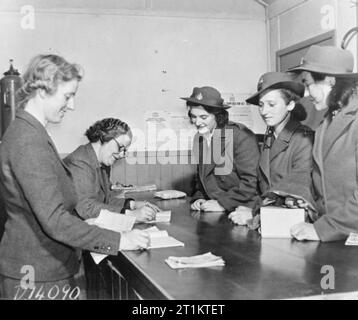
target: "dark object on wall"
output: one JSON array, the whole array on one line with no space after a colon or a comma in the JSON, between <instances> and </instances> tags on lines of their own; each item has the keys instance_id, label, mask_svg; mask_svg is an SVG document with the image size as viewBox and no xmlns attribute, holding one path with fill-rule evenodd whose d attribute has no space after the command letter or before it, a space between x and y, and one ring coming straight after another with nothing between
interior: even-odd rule
<instances>
[{"instance_id":1,"label":"dark object on wall","mask_svg":"<svg viewBox=\"0 0 358 320\"><path fill-rule=\"evenodd\" d=\"M12 63L13 61L11 58L10 63L10 69L4 73L4 77L0 81L0 139L11 122L15 118L16 102L16 98L15 94L17 89L21 86L22 81L19 73L16 69L15 70Z\"/></svg>"},{"instance_id":2,"label":"dark object on wall","mask_svg":"<svg viewBox=\"0 0 358 320\"><path fill-rule=\"evenodd\" d=\"M344 36L341 43L341 47L342 49L346 49L349 43L352 39L354 36L358 34L358 27L353 27L355 28L350 29Z\"/></svg>"}]
</instances>

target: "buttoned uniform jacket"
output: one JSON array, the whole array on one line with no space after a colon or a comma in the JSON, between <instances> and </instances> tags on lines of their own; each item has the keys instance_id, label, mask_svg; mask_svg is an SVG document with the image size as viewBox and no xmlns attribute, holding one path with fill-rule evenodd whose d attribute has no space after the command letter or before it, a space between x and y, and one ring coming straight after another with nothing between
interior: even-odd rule
<instances>
[{"instance_id":1,"label":"buttoned uniform jacket","mask_svg":"<svg viewBox=\"0 0 358 320\"><path fill-rule=\"evenodd\" d=\"M358 233L358 113L358 98L355 94L351 99L348 105L340 111L329 125L330 120L327 117L316 132L313 154L314 163L313 172L313 182L316 195L316 201L320 216L318 220L314 223L314 227L321 241L332 241L346 239L350 232Z\"/></svg>"},{"instance_id":2,"label":"buttoned uniform jacket","mask_svg":"<svg viewBox=\"0 0 358 320\"><path fill-rule=\"evenodd\" d=\"M79 265L78 256L78 249L84 249L99 253L117 255L120 241L120 233L115 232L88 225L80 219L74 209L77 201L70 171L61 160L55 146L43 125L26 111L21 110L17 114L15 120L11 123L3 137L0 147L0 190L3 200L7 217L4 234L0 244L0 273L5 276L19 279L23 277L22 267L26 265L33 266L35 273L35 281L53 281L65 279L74 275L78 270Z\"/></svg>"},{"instance_id":3,"label":"buttoned uniform jacket","mask_svg":"<svg viewBox=\"0 0 358 320\"><path fill-rule=\"evenodd\" d=\"M263 197L269 192L277 191L284 195L288 194L299 198L303 198L306 202L310 203L312 208L315 208L312 192L312 179L311 175L313 166L312 153L314 136L314 132L308 127L303 125L298 121L291 118L276 138L270 149L264 149L265 145L262 146L261 156L259 163L259 172L258 172L260 191ZM264 152L269 152L269 162L264 161Z\"/></svg>"},{"instance_id":4,"label":"buttoned uniform jacket","mask_svg":"<svg viewBox=\"0 0 358 320\"><path fill-rule=\"evenodd\" d=\"M76 207L77 212L83 219L96 218L102 209L105 209L119 214L124 204L124 200L115 198L113 193L110 189L110 184L108 168L101 167L91 143L80 146L63 160L71 172L78 199Z\"/></svg>"},{"instance_id":5,"label":"buttoned uniform jacket","mask_svg":"<svg viewBox=\"0 0 358 320\"><path fill-rule=\"evenodd\" d=\"M259 150L257 140L253 132L242 124L230 122L221 129L215 129L209 147L205 139L198 139L202 136L198 133L194 136L193 150L193 154L198 164L196 177L195 190L192 201L197 199L216 200L227 211L232 211L237 207L241 205L253 208L254 202L254 198L257 197L257 170L259 158Z\"/></svg>"}]
</instances>

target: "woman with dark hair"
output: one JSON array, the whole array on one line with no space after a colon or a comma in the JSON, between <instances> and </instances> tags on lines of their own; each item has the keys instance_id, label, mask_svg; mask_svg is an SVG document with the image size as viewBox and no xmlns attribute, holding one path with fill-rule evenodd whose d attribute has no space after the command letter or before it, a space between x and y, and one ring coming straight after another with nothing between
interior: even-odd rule
<instances>
[{"instance_id":1,"label":"woman with dark hair","mask_svg":"<svg viewBox=\"0 0 358 320\"><path fill-rule=\"evenodd\" d=\"M312 182L311 178L312 164L313 133L311 129L303 125L299 122L305 119L305 112L302 106L295 104L304 94L305 88L301 83L293 81L288 74L277 72L271 72L263 74L258 83L258 91L245 102L259 106L259 112L267 127L259 163L258 178L262 200L274 193L292 196L284 197L287 206L308 205L313 210L313 198L311 192ZM254 211L244 207L237 208L229 217L235 224L244 225L257 213L263 201L259 198ZM294 203L296 198L299 203Z\"/></svg>"},{"instance_id":2,"label":"woman with dark hair","mask_svg":"<svg viewBox=\"0 0 358 320\"><path fill-rule=\"evenodd\" d=\"M148 247L149 238L144 231L135 230L124 233L119 233L89 225L77 216L75 209L77 202L76 193L71 178L71 174L66 165L62 162L54 144L46 129L49 123L60 123L67 110L74 110L74 99L81 77L81 70L79 66L68 62L62 57L55 55L38 55L32 59L23 77L23 85L20 89L19 96L21 109L17 112L15 120L11 123L3 137L0 147L0 193L3 198L7 219L3 236L0 243L0 297L11 299L74 299L80 295L82 289L76 281L75 276L79 270L79 248L107 255L117 255L118 250L131 250Z\"/></svg>"},{"instance_id":3,"label":"woman with dark hair","mask_svg":"<svg viewBox=\"0 0 358 320\"><path fill-rule=\"evenodd\" d=\"M212 211L231 211L238 206L243 205L252 208L257 192L257 168L259 156L259 150L255 135L242 124L230 122L227 110L230 106L224 105L220 93L213 87L195 87L190 98L181 98L187 101L188 113L191 123L196 126L198 132L194 138L193 153L198 162L195 190L192 200L191 208L195 210Z\"/></svg>"},{"instance_id":4,"label":"woman with dark hair","mask_svg":"<svg viewBox=\"0 0 358 320\"><path fill-rule=\"evenodd\" d=\"M311 46L302 59L300 66L289 71L301 73L309 93L314 104L322 106L328 110L325 117L324 121L316 131L313 153L313 171L312 175L316 201L319 217L313 224L305 223L298 224L292 227L291 232L292 236L299 240L332 241L346 239L351 232L358 233L358 184L357 180L358 172L358 98L357 89L358 73L353 73L354 59L352 53L346 50L330 46ZM315 76L318 73L320 77Z\"/></svg>"},{"instance_id":5,"label":"woman with dark hair","mask_svg":"<svg viewBox=\"0 0 358 320\"><path fill-rule=\"evenodd\" d=\"M78 213L83 219L96 218L102 209L106 209L112 212L125 213L135 216L137 222L143 222L154 219L156 211L160 210L155 205L147 202L135 201L129 197L125 200L115 198L110 189L110 178L109 180L110 168L115 162L125 157L127 150L131 143L132 139L132 133L127 123L115 118L107 118L98 121L89 128L85 134L89 140L88 144L80 146L73 152L67 156L64 160L72 174L73 179L78 198L78 202L76 208Z\"/></svg>"}]
</instances>

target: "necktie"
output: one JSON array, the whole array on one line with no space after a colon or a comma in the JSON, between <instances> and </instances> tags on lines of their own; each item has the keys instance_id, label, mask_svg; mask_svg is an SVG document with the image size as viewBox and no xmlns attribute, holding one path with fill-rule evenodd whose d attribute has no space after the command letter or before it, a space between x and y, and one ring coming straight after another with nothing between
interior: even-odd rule
<instances>
[{"instance_id":1,"label":"necktie","mask_svg":"<svg viewBox=\"0 0 358 320\"><path fill-rule=\"evenodd\" d=\"M274 128L272 127L268 127L265 134L264 138L264 142L261 155L260 158L260 166L264 173L267 179L267 186L266 183L260 183L261 192L263 192L263 193L267 191L271 184L270 179L270 150L273 144L275 139L274 134Z\"/></svg>"},{"instance_id":2,"label":"necktie","mask_svg":"<svg viewBox=\"0 0 358 320\"><path fill-rule=\"evenodd\" d=\"M265 134L264 140L264 144L263 149L269 149L271 148L273 144L275 139L274 132L274 127L268 127Z\"/></svg>"}]
</instances>

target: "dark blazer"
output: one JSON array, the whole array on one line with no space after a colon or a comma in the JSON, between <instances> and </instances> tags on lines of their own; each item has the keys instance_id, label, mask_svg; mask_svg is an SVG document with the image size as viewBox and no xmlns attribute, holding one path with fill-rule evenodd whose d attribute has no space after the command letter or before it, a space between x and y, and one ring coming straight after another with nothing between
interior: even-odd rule
<instances>
[{"instance_id":1,"label":"dark blazer","mask_svg":"<svg viewBox=\"0 0 358 320\"><path fill-rule=\"evenodd\" d=\"M350 102L348 106L344 107L337 115L330 124L327 118L316 131L315 142L313 152L314 165L313 170L313 180L315 191L317 195L316 200L321 217L314 224L315 229L321 241L330 241L346 239L350 232L358 233L358 119L358 97L355 96Z\"/></svg>"},{"instance_id":2,"label":"dark blazer","mask_svg":"<svg viewBox=\"0 0 358 320\"><path fill-rule=\"evenodd\" d=\"M21 272L21 268L25 265L30 265L35 268L35 281L54 281L63 279L73 276L78 270L79 265L77 248L94 251L99 253L116 255L119 247L120 233L115 232L88 225L79 218L74 210L77 201L70 172L61 160L52 141L43 125L26 111L21 110L6 131L0 146L0 189L6 209L7 218L4 234L0 244L0 274L17 279L25 276Z\"/></svg>"},{"instance_id":3,"label":"dark blazer","mask_svg":"<svg viewBox=\"0 0 358 320\"><path fill-rule=\"evenodd\" d=\"M202 136L198 133L194 138L193 149L193 153L198 164L197 171L195 192L193 196L193 200L200 199L212 199L216 200L228 211L234 210L237 206L242 205L249 207L253 207L254 203L254 199L257 195L257 170L259 158L259 150L256 138L252 131L242 124L230 122L223 129L215 129L211 141L210 147L208 147L206 140L198 139Z\"/></svg>"},{"instance_id":4,"label":"dark blazer","mask_svg":"<svg viewBox=\"0 0 358 320\"><path fill-rule=\"evenodd\" d=\"M314 202L312 194L312 153L314 133L311 129L301 124L294 119L290 119L278 136L270 149L264 149L266 145L263 145L259 164L259 182L261 194L264 196L266 192L274 191L278 191L302 197L314 207ZM269 162L264 161L264 153L269 151Z\"/></svg>"},{"instance_id":5,"label":"dark blazer","mask_svg":"<svg viewBox=\"0 0 358 320\"><path fill-rule=\"evenodd\" d=\"M76 209L78 213L83 219L94 218L98 216L101 209L106 209L113 212L120 212L124 204L124 200L115 198L110 189L109 173L106 168L101 167L91 143L80 146L63 160L71 172L78 199Z\"/></svg>"}]
</instances>

